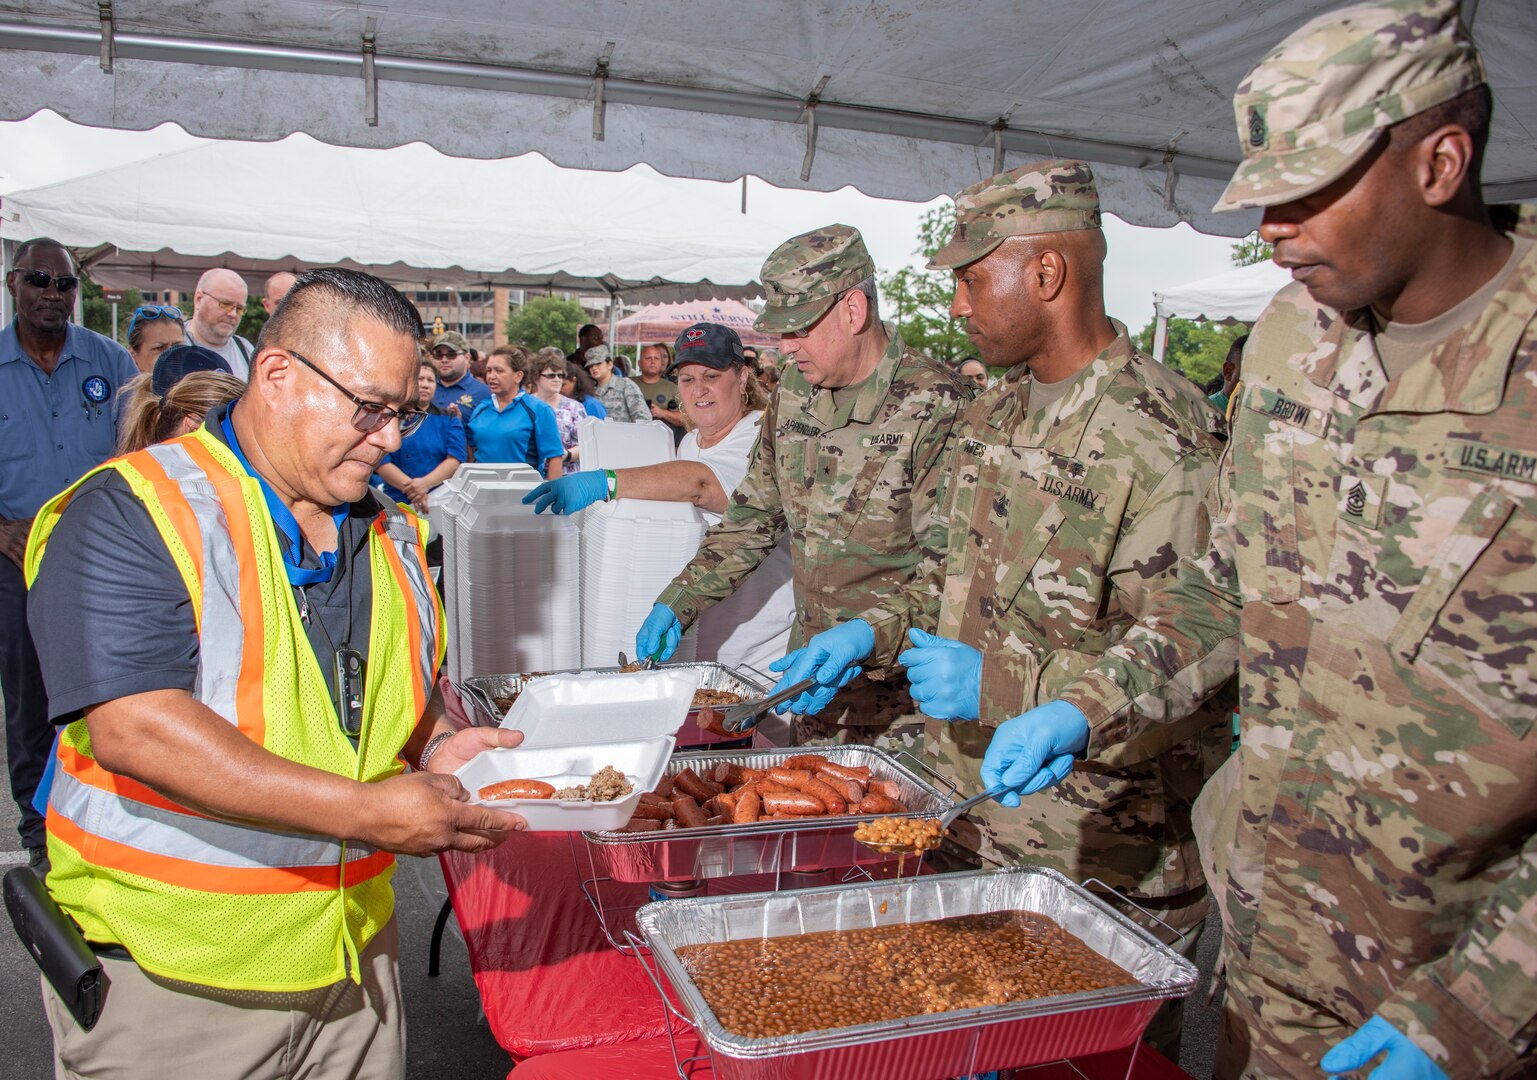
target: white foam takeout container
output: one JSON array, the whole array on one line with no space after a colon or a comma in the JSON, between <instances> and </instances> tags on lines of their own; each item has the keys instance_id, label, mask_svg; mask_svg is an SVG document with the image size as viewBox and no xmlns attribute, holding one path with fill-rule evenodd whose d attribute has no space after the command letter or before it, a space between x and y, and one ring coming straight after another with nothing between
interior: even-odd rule
<instances>
[{"instance_id":1,"label":"white foam takeout container","mask_svg":"<svg viewBox=\"0 0 1537 1080\"><path fill-rule=\"evenodd\" d=\"M531 831L578 831L619 829L630 819L642 793L657 785L675 746L674 734L683 725L698 682L698 672L658 670L646 672L616 673L580 672L547 676L525 686L500 726L524 732L524 743L516 748L484 751L455 772L475 803L513 810L525 818ZM481 801L472 797L483 787L509 778L541 779L557 788L585 783L605 764L622 771L634 787L629 796L609 803L524 799Z\"/></svg>"}]
</instances>

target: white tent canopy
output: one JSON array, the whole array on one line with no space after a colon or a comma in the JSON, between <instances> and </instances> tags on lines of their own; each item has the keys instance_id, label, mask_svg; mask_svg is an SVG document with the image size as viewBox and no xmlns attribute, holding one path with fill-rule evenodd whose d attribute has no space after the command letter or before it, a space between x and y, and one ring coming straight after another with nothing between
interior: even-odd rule
<instances>
[{"instance_id":1,"label":"white tent canopy","mask_svg":"<svg viewBox=\"0 0 1537 1080\"><path fill-rule=\"evenodd\" d=\"M1240 322L1253 324L1275 294L1292 279L1289 272L1267 260L1154 293L1156 324L1154 334L1154 357L1162 361L1165 351L1168 319L1173 317L1216 322Z\"/></svg>"},{"instance_id":2,"label":"white tent canopy","mask_svg":"<svg viewBox=\"0 0 1537 1080\"><path fill-rule=\"evenodd\" d=\"M763 0L752 4L521 0L370 0L160 0L152 4L99 4L92 0L0 0L0 119L19 119L49 107L82 124L144 130L168 119L207 137L268 141L301 130L329 143L387 148L421 140L457 157L502 157L536 149L563 166L619 171L644 160L668 175L728 180L750 172L774 184L831 190L851 183L870 195L923 200L1044 156L1078 156L1096 163L1104 206L1134 224L1167 225L1183 219L1206 231L1240 236L1255 227L1254 214L1212 215L1211 206L1238 157L1229 96L1245 71L1275 42L1336 0L1245 2L1105 0L1091 7L1038 0L856 4L841 0ZM1465 0L1466 13L1485 55L1498 106L1485 175L1493 202L1537 195L1537 84L1531 77L1537 10L1531 0Z\"/></svg>"},{"instance_id":3,"label":"white tent canopy","mask_svg":"<svg viewBox=\"0 0 1537 1080\"><path fill-rule=\"evenodd\" d=\"M208 266L227 266L253 276L323 264L365 266L398 285L437 288L505 286L595 290L643 301L762 295L755 280L765 254L784 239L783 228L751 216L707 210L642 168L622 177L562 169L533 154L510 160L454 160L420 144L386 151L333 147L296 134L275 144L208 143L0 199L7 237L50 236L70 246L94 248L82 260L103 286L189 290Z\"/></svg>"}]
</instances>

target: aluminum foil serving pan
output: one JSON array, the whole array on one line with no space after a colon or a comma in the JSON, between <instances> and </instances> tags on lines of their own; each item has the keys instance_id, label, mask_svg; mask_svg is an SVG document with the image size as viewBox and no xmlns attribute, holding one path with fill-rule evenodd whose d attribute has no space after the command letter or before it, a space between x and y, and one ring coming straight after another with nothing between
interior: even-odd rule
<instances>
[{"instance_id":1,"label":"aluminum foil serving pan","mask_svg":"<svg viewBox=\"0 0 1537 1080\"><path fill-rule=\"evenodd\" d=\"M521 693L529 683L552 674L569 674L574 672L561 671L479 676L466 679L459 690L474 712L472 718L479 726L496 726L502 723L510 707L510 699ZM760 698L769 692L769 688L748 675L716 662L690 662L662 665L654 670L693 672L698 674L698 689L724 691L738 695L744 701ZM697 728L697 709L690 708L683 728L678 731L679 744L708 743L721 738ZM621 669L616 666L581 670L603 674L619 673Z\"/></svg>"},{"instance_id":2,"label":"aluminum foil serving pan","mask_svg":"<svg viewBox=\"0 0 1537 1080\"><path fill-rule=\"evenodd\" d=\"M673 881L863 866L890 861L898 856L876 852L852 838L858 823L889 815L846 815L648 832L591 831L584 833L595 870L621 882ZM758 768L772 767L797 754L816 753L839 765L867 766L874 778L896 780L907 817L939 818L954 802L880 748L861 745L705 751L674 754L663 775L673 776L687 766L703 777L721 761Z\"/></svg>"},{"instance_id":3,"label":"aluminum foil serving pan","mask_svg":"<svg viewBox=\"0 0 1537 1080\"><path fill-rule=\"evenodd\" d=\"M674 900L642 906L636 920L651 953L708 1048L716 1080L842 1080L859 1075L888 1080L921 1080L1037 1064L1128 1048L1138 1040L1162 1000L1188 995L1198 979L1194 965L1055 870L1021 867L794 891ZM1139 980L1133 985L777 1037L755 1038L736 1035L723 1028L674 951L687 945L911 923L1004 910L1024 910L1046 915Z\"/></svg>"}]
</instances>

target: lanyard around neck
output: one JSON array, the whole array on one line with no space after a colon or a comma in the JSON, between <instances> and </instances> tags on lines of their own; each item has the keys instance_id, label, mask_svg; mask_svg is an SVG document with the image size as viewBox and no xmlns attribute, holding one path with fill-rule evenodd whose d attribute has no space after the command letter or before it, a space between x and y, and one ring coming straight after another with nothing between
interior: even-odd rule
<instances>
[{"instance_id":1,"label":"lanyard around neck","mask_svg":"<svg viewBox=\"0 0 1537 1080\"><path fill-rule=\"evenodd\" d=\"M336 551L319 553L321 564L318 568L301 567L302 540L298 523L288 506L284 504L266 480L251 467L239 444L232 425L232 416L236 405L232 404L221 422L222 432L231 450L244 470L257 481L263 494L270 517L285 543L281 545L284 567L290 584L301 587L329 581L334 571L336 560ZM348 515L349 507L345 505L333 509L333 518L338 531L338 545L341 541L341 524Z\"/></svg>"}]
</instances>

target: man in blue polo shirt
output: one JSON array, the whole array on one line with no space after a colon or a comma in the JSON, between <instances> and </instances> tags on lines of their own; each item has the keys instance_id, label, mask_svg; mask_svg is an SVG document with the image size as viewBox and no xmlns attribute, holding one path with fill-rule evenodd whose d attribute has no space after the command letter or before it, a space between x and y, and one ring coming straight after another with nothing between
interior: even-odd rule
<instances>
[{"instance_id":1,"label":"man in blue polo shirt","mask_svg":"<svg viewBox=\"0 0 1537 1080\"><path fill-rule=\"evenodd\" d=\"M434 395L433 404L457 416L466 427L468 419L478 404L492 396L489 387L469 371L469 345L464 335L456 331L448 331L434 337L429 350L439 373L438 387Z\"/></svg>"},{"instance_id":2,"label":"man in blue polo shirt","mask_svg":"<svg viewBox=\"0 0 1537 1080\"><path fill-rule=\"evenodd\" d=\"M128 351L116 342L69 321L80 279L70 252L55 240L40 237L21 244L5 283L15 302L16 318L0 334L0 554L0 678L5 704L7 749L11 791L20 811L19 833L34 867L46 861L44 819L31 804L46 765L54 734L26 614L26 588L20 567L32 518L43 503L113 454L116 441L114 396L138 371Z\"/></svg>"}]
</instances>

